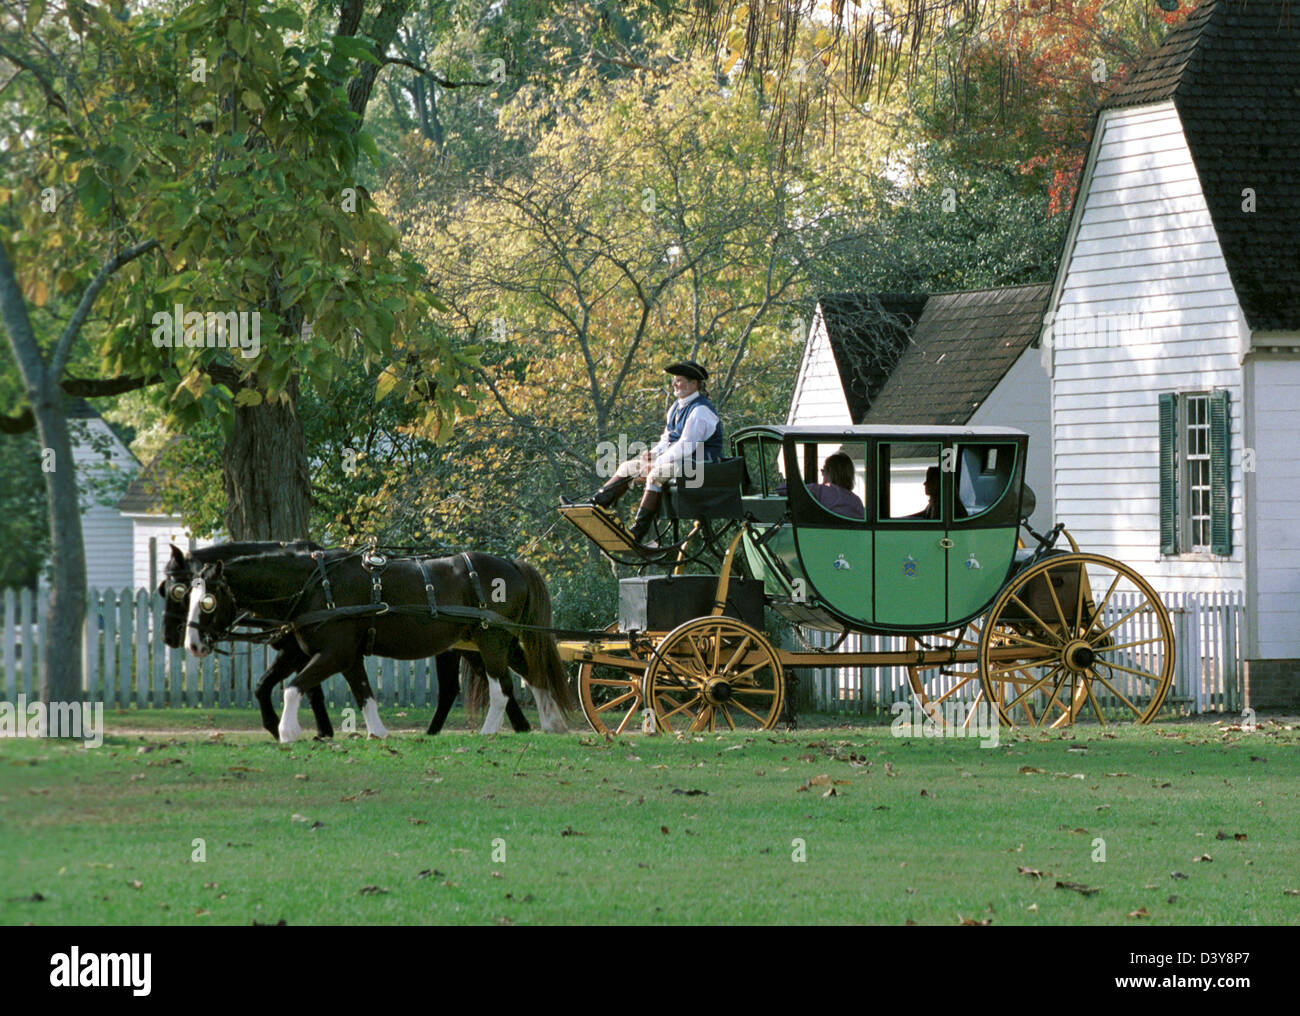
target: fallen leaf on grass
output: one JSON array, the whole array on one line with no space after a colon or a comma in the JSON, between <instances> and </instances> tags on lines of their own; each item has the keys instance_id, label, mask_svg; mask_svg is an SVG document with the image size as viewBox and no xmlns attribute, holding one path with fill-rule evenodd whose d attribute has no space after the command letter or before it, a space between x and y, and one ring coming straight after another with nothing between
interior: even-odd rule
<instances>
[{"instance_id":1,"label":"fallen leaf on grass","mask_svg":"<svg viewBox=\"0 0 1300 1016\"><path fill-rule=\"evenodd\" d=\"M1300 889L1287 889L1283 891L1284 895L1295 896L1300 896ZM35 897L39 897L39 894L35 894Z\"/></svg>"},{"instance_id":2,"label":"fallen leaf on grass","mask_svg":"<svg viewBox=\"0 0 1300 1016\"><path fill-rule=\"evenodd\" d=\"M669 835L669 828L665 825L661 825L661 833L665 835Z\"/></svg>"},{"instance_id":3,"label":"fallen leaf on grass","mask_svg":"<svg viewBox=\"0 0 1300 1016\"><path fill-rule=\"evenodd\" d=\"M1037 913L1039 908L1037 904L1033 903L1026 908L1028 912Z\"/></svg>"},{"instance_id":4,"label":"fallen leaf on grass","mask_svg":"<svg viewBox=\"0 0 1300 1016\"><path fill-rule=\"evenodd\" d=\"M1144 918L1149 916L1149 915L1145 907L1140 907L1137 909L1130 912L1126 915L1129 918Z\"/></svg>"},{"instance_id":5,"label":"fallen leaf on grass","mask_svg":"<svg viewBox=\"0 0 1300 1016\"><path fill-rule=\"evenodd\" d=\"M1018 873L1022 875L1035 878L1040 879L1044 876L1044 872L1039 870L1030 868L1023 866L1017 866Z\"/></svg>"},{"instance_id":6,"label":"fallen leaf on grass","mask_svg":"<svg viewBox=\"0 0 1300 1016\"><path fill-rule=\"evenodd\" d=\"M1103 774L1107 777L1127 777L1133 775L1126 772L1111 772Z\"/></svg>"},{"instance_id":7,"label":"fallen leaf on grass","mask_svg":"<svg viewBox=\"0 0 1300 1016\"><path fill-rule=\"evenodd\" d=\"M407 819L408 823L415 825L423 825L427 824L427 821L423 819L408 817Z\"/></svg>"},{"instance_id":8,"label":"fallen leaf on grass","mask_svg":"<svg viewBox=\"0 0 1300 1016\"><path fill-rule=\"evenodd\" d=\"M581 836L586 834L575 830L570 826L566 825L566 827L562 830L560 834L562 837L573 836Z\"/></svg>"},{"instance_id":9,"label":"fallen leaf on grass","mask_svg":"<svg viewBox=\"0 0 1300 1016\"><path fill-rule=\"evenodd\" d=\"M1204 862L1212 862L1213 860L1212 856L1207 853L1205 853L1192 859L1193 863Z\"/></svg>"},{"instance_id":10,"label":"fallen leaf on grass","mask_svg":"<svg viewBox=\"0 0 1300 1016\"><path fill-rule=\"evenodd\" d=\"M138 880L132 880L127 883L131 888L136 889L140 889L143 887L143 883Z\"/></svg>"},{"instance_id":11,"label":"fallen leaf on grass","mask_svg":"<svg viewBox=\"0 0 1300 1016\"><path fill-rule=\"evenodd\" d=\"M417 878L422 879L430 877L444 877L444 873L436 869L424 869L417 873Z\"/></svg>"},{"instance_id":12,"label":"fallen leaf on grass","mask_svg":"<svg viewBox=\"0 0 1300 1016\"><path fill-rule=\"evenodd\" d=\"M212 913L210 910L203 908L198 908L195 912L196 917L208 916Z\"/></svg>"},{"instance_id":13,"label":"fallen leaf on grass","mask_svg":"<svg viewBox=\"0 0 1300 1016\"><path fill-rule=\"evenodd\" d=\"M1026 775L1037 774L1044 774L1046 771L1040 768L1034 767L1035 766L1023 765L1018 770L1018 774Z\"/></svg>"},{"instance_id":14,"label":"fallen leaf on grass","mask_svg":"<svg viewBox=\"0 0 1300 1016\"><path fill-rule=\"evenodd\" d=\"M821 796L822 798L826 798L834 796L838 796L838 793L834 786L827 789Z\"/></svg>"},{"instance_id":15,"label":"fallen leaf on grass","mask_svg":"<svg viewBox=\"0 0 1300 1016\"><path fill-rule=\"evenodd\" d=\"M1065 889L1078 892L1082 895L1086 896L1090 896L1099 892L1099 887L1090 887L1083 884L1075 882L1057 881L1054 888L1061 889Z\"/></svg>"},{"instance_id":16,"label":"fallen leaf on grass","mask_svg":"<svg viewBox=\"0 0 1300 1016\"><path fill-rule=\"evenodd\" d=\"M992 923L992 917L982 920L978 920L971 918L965 918L958 914L960 926L990 926Z\"/></svg>"},{"instance_id":17,"label":"fallen leaf on grass","mask_svg":"<svg viewBox=\"0 0 1300 1016\"><path fill-rule=\"evenodd\" d=\"M1177 871L1171 873L1170 877L1176 880L1184 880L1189 879L1190 876L1184 873Z\"/></svg>"},{"instance_id":18,"label":"fallen leaf on grass","mask_svg":"<svg viewBox=\"0 0 1300 1016\"><path fill-rule=\"evenodd\" d=\"M389 890L376 886L366 886L359 890L361 895L374 895L387 894Z\"/></svg>"},{"instance_id":19,"label":"fallen leaf on grass","mask_svg":"<svg viewBox=\"0 0 1300 1016\"><path fill-rule=\"evenodd\" d=\"M698 789L687 789L673 788L672 793L676 795L693 796L708 796L708 792Z\"/></svg>"},{"instance_id":20,"label":"fallen leaf on grass","mask_svg":"<svg viewBox=\"0 0 1300 1016\"><path fill-rule=\"evenodd\" d=\"M305 823L310 821L307 817L302 815L298 813L293 813L291 816L291 821L297 822L301 822Z\"/></svg>"}]
</instances>

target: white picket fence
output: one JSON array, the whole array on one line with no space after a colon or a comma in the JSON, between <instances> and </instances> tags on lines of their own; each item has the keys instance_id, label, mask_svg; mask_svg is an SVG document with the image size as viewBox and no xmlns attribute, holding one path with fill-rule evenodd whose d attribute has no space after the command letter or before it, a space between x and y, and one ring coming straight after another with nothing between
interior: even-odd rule
<instances>
[{"instance_id":1,"label":"white picket fence","mask_svg":"<svg viewBox=\"0 0 1300 1016\"><path fill-rule=\"evenodd\" d=\"M82 646L68 649L82 652L85 695L88 701L104 703L109 708L247 707L255 704L251 689L273 659L274 651L265 646L233 645L230 655L214 654L199 661L181 649L170 649L161 642L163 602L152 590L90 591L88 595L87 618ZM31 702L38 698L41 644L40 629L45 614L46 594L35 597L29 589L4 592L0 627L3 700L14 702L21 693ZM437 702L437 678L433 660L401 661L376 657L366 662L370 681L381 706L431 706ZM354 704L343 677L336 675L323 684L328 705L335 707ZM278 708L283 698L278 687L273 698Z\"/></svg>"},{"instance_id":2,"label":"white picket fence","mask_svg":"<svg viewBox=\"0 0 1300 1016\"><path fill-rule=\"evenodd\" d=\"M88 591L88 621L80 648L87 698L114 708L244 707L254 705L252 686L272 661L272 651L266 646L234 645L230 655L215 654L199 661L180 649L168 649L161 641L163 602L151 590ZM1165 715L1239 711L1242 707L1241 627L1243 610L1241 594L1178 594L1164 597L1174 627L1176 651L1174 683L1162 709ZM894 702L912 697L905 667L830 668L798 671L805 688L801 707L834 713L862 713L889 709ZM5 589L0 627L3 700L14 702L20 693L34 701L39 691L40 629L46 597ZM433 660L403 661L376 657L366 662L371 682L381 706L431 707L437 701L437 679ZM850 636L840 649L845 652L904 651L906 640L899 636ZM341 676L333 676L324 685L327 701L333 707L352 704L351 694ZM811 645L829 646L835 636L811 631L804 636ZM1126 641L1151 634L1140 628L1116 630ZM1130 607L1116 596L1114 620ZM277 688L274 699L278 708L282 696ZM969 698L978 686L972 681Z\"/></svg>"},{"instance_id":3,"label":"white picket fence","mask_svg":"<svg viewBox=\"0 0 1300 1016\"><path fill-rule=\"evenodd\" d=\"M1180 593L1162 597L1173 624L1175 643L1175 668L1173 682L1162 708L1162 715L1186 715L1213 712L1239 712L1243 706L1241 661L1243 600L1241 593L1190 594ZM811 690L802 707L833 713L863 713L890 709L894 702L911 700L912 693L905 667L855 668L830 668L799 671ZM839 649L844 652L904 652L908 641L902 636L849 636ZM1117 642L1134 641L1154 635L1150 619L1130 621L1115 631ZM1137 604L1117 595L1105 614L1104 624L1114 623ZM825 647L833 643L837 635L819 632L805 632L802 637L810 646ZM970 701L978 691L978 682L970 682L965 692L954 695L954 699Z\"/></svg>"}]
</instances>

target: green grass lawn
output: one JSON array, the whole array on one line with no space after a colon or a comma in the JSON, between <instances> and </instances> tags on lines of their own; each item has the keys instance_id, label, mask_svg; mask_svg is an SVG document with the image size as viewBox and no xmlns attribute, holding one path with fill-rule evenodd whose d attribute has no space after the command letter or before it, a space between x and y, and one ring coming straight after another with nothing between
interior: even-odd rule
<instances>
[{"instance_id":1,"label":"green grass lawn","mask_svg":"<svg viewBox=\"0 0 1300 1016\"><path fill-rule=\"evenodd\" d=\"M1230 732L1208 722L1030 736L1004 731L999 748L982 748L978 740L894 737L887 723L810 727L829 718L805 718L799 732L606 739L587 733L477 736L456 713L453 733L426 738L427 712L383 713L394 732L384 743L353 736L281 747L260 730L253 710L109 713L106 742L96 749L23 739L0 739L0 921L6 924L387 923L958 923L964 919L1004 924L1292 924L1300 922L1300 729L1269 720L1255 733Z\"/></svg>"}]
</instances>

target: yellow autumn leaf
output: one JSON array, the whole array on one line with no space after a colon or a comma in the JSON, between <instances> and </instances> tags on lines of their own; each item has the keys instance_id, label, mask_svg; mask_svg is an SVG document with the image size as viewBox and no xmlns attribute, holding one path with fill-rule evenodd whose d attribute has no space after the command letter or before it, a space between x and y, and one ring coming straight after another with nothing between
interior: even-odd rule
<instances>
[{"instance_id":1,"label":"yellow autumn leaf","mask_svg":"<svg viewBox=\"0 0 1300 1016\"><path fill-rule=\"evenodd\" d=\"M32 303L38 307L43 307L47 301L48 297L48 290L46 285L43 280L38 280L31 286L31 295Z\"/></svg>"}]
</instances>

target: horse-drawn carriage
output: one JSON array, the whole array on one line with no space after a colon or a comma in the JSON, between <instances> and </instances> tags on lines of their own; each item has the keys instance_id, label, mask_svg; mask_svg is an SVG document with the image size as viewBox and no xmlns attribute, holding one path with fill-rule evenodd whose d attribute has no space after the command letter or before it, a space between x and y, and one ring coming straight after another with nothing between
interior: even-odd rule
<instances>
[{"instance_id":1,"label":"horse-drawn carriage","mask_svg":"<svg viewBox=\"0 0 1300 1016\"><path fill-rule=\"evenodd\" d=\"M672 481L653 545L638 546L614 514L593 505L567 505L558 509L609 557L642 573L620 582L620 617L599 637L560 640L560 656L578 664L578 693L585 714L596 731L620 733L653 720L665 732L774 727L786 712L787 672L798 668L903 667L918 706L939 723L984 707L1005 724L1058 726L1080 720L1148 722L1159 710L1171 683L1174 661L1172 628L1165 607L1145 580L1124 563L1081 551L1060 523L1042 535L1029 526L1035 499L1024 481L1028 436L1010 428L808 427L759 426L742 429L732 439L733 458L704 467L702 476ZM818 465L835 450L849 453L864 477L861 517L830 510L817 497ZM793 651L777 647L764 632L765 608L801 628L839 634L830 648ZM904 637L903 649L876 652L837 652L854 633ZM1055 546L1063 535L1070 550Z\"/></svg>"}]
</instances>

